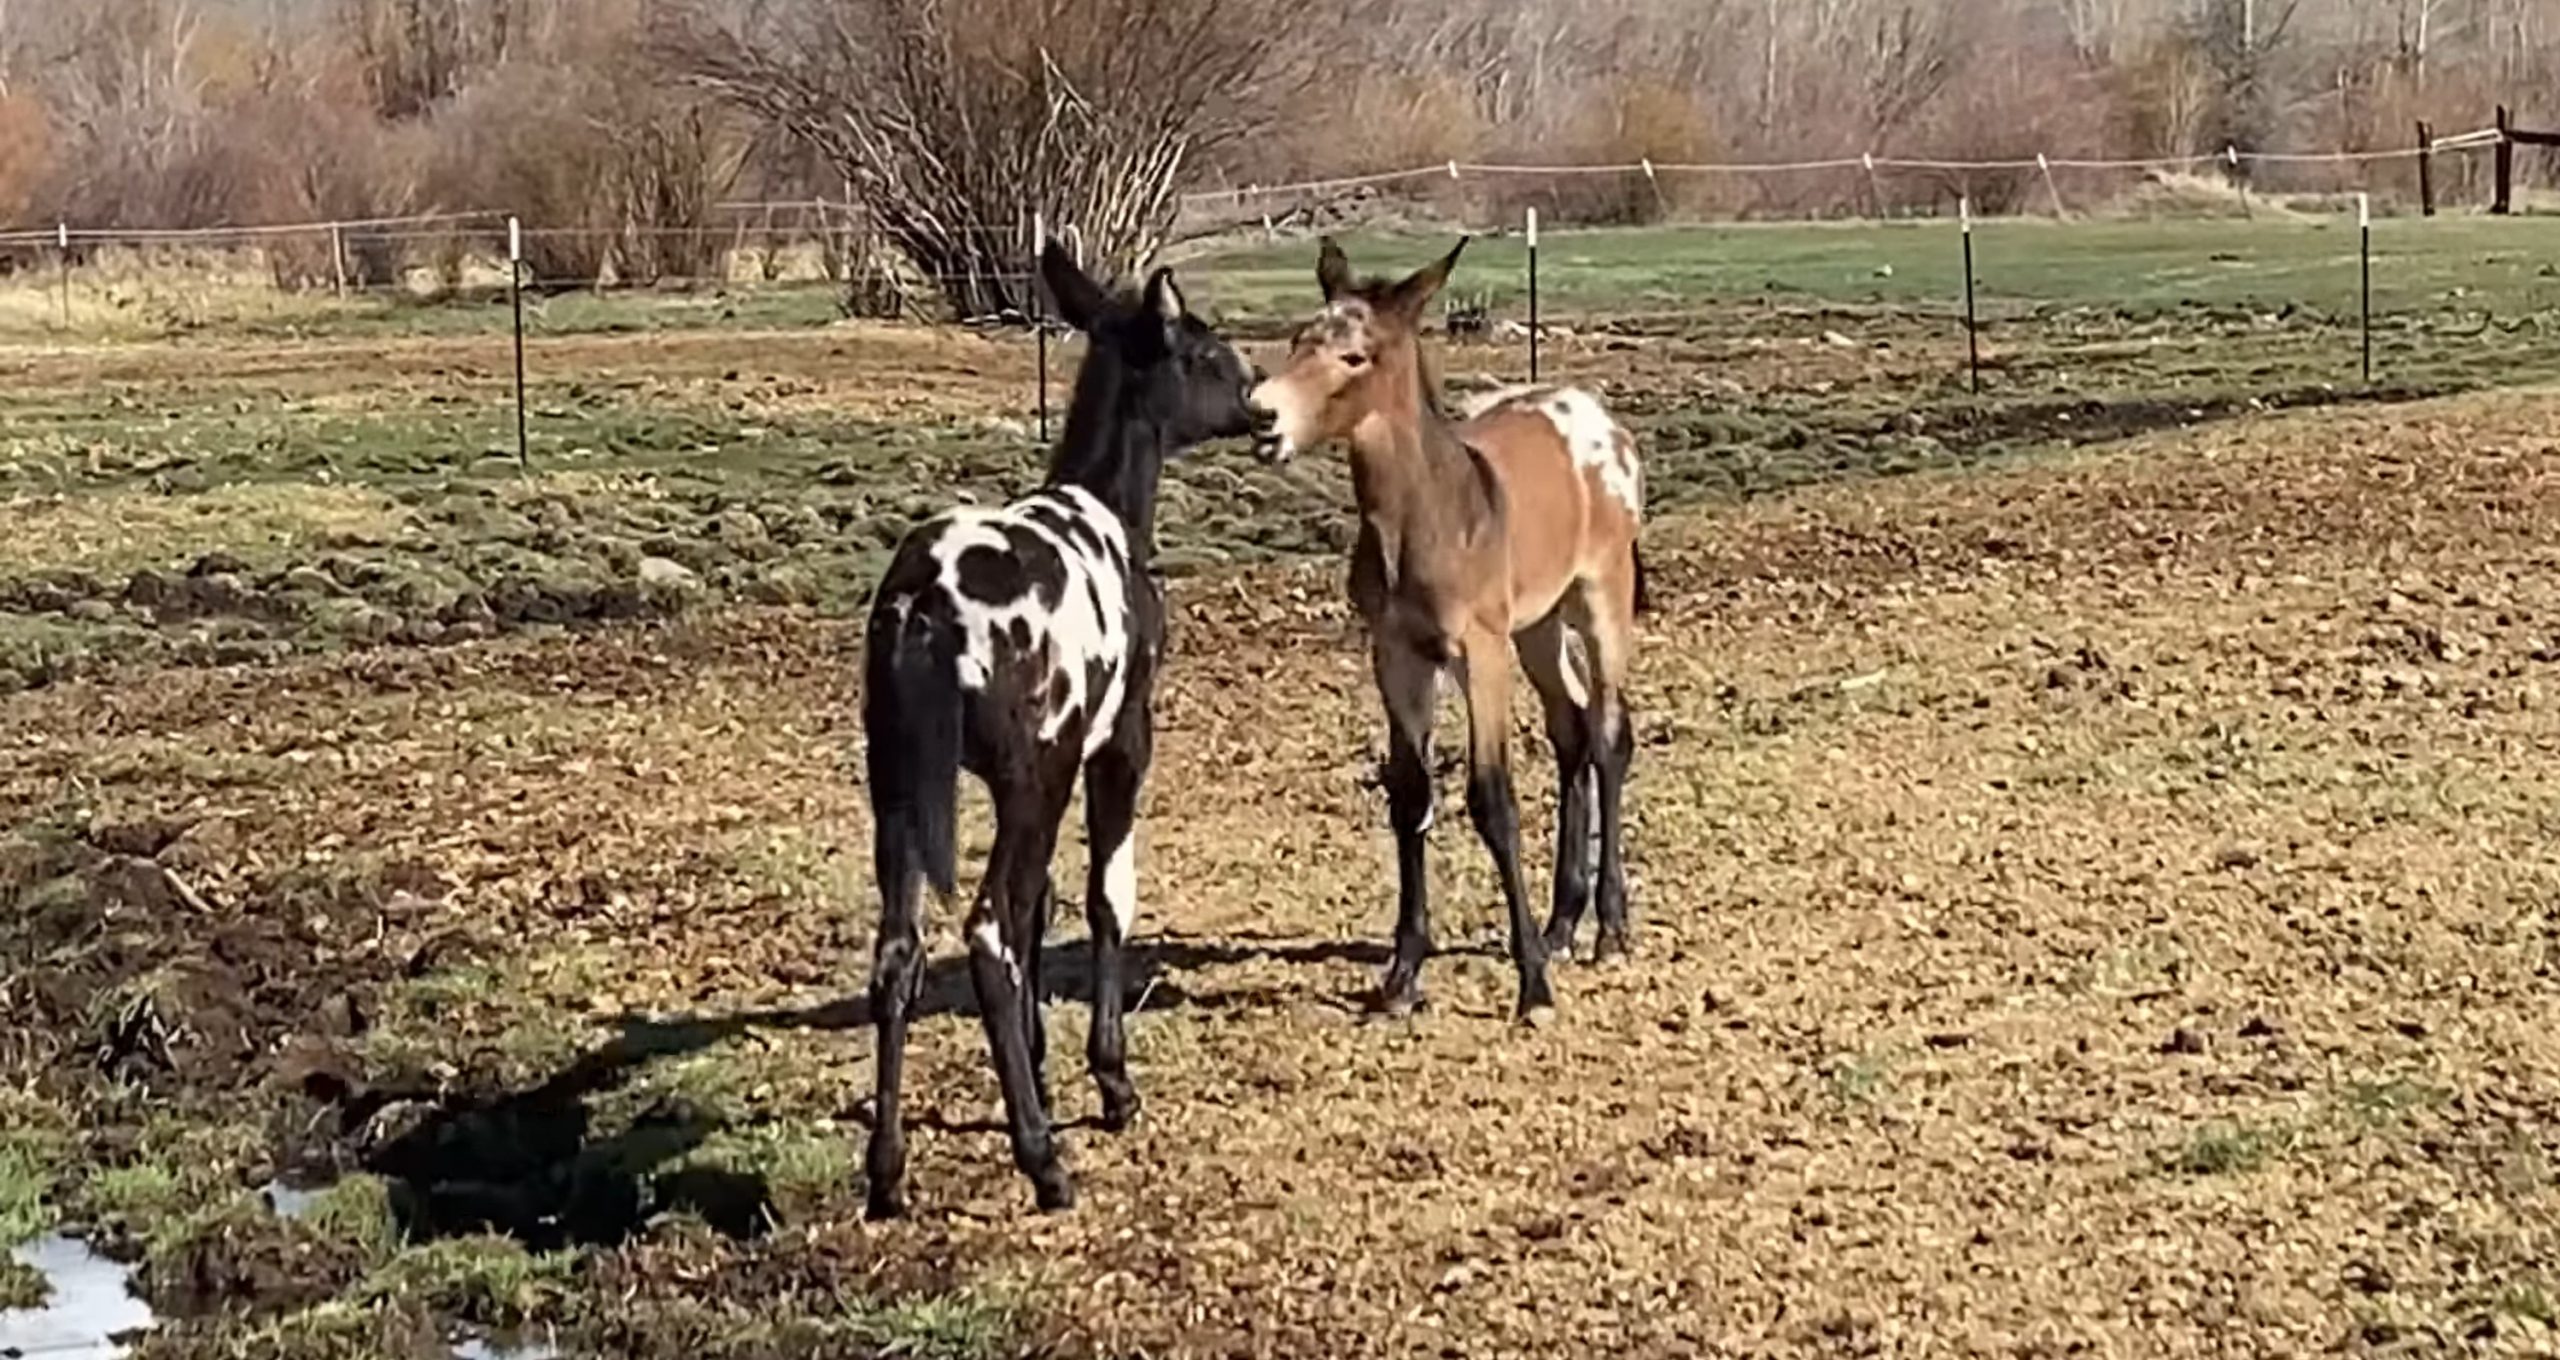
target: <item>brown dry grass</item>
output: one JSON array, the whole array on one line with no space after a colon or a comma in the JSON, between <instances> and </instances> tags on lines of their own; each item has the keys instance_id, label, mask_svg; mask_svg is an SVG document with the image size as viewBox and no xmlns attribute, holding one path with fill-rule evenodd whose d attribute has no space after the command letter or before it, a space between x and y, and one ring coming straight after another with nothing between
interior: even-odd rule
<instances>
[{"instance_id":1,"label":"brown dry grass","mask_svg":"<svg viewBox=\"0 0 2560 1360\"><path fill-rule=\"evenodd\" d=\"M717 405L751 385L759 411L811 410L868 418L931 421L1022 405L1029 385L1028 344L948 329L847 322L821 329L672 331L650 334L589 334L531 338L527 346L527 368L543 384L629 390L649 398ZM509 401L509 337L498 335L264 341L225 337L215 361L181 346L108 344L0 346L0 378L21 401L52 393L76 404L103 388L140 388L152 409L215 406L234 400L305 402L317 411L363 411L423 401L450 401L497 407Z\"/></svg>"},{"instance_id":2,"label":"brown dry grass","mask_svg":"<svg viewBox=\"0 0 2560 1360\"><path fill-rule=\"evenodd\" d=\"M181 499L142 489L72 496L0 498L12 528L0 541L0 570L31 572L44 569L113 570L140 563L255 545L273 548L311 544L340 534L379 539L396 536L411 520L391 498L373 489L299 484L246 484L217 488Z\"/></svg>"},{"instance_id":3,"label":"brown dry grass","mask_svg":"<svg viewBox=\"0 0 2560 1360\"><path fill-rule=\"evenodd\" d=\"M1183 591L1142 858L1143 918L1159 967L1132 1034L1147 1116L1128 1136L1069 1135L1084 1207L1036 1220L1002 1150L976 1021L953 1015L922 1024L911 1100L943 1125L917 1131L912 1222L862 1225L857 1186L839 1185L768 1245L632 1263L689 1292L779 1258L848 1283L917 1266L1033 1283L1041 1330L1065 1348L1117 1355L2087 1353L2135 1356L2554 1345L2536 1311L2560 1249L2559 892L2553 836L2560 604L2552 397L2528 395L2246 422L2020 470L1832 488L1659 527L1631 834L1641 960L1563 977L1560 1024L1512 1029L1488 877L1459 817L1443 818L1434 1008L1412 1024L1363 1024L1350 1007L1390 917L1391 864L1370 773L1381 737L1333 568L1220 579ZM0 795L109 822L187 816L206 895L239 902L264 862L357 854L428 866L448 884L431 918L323 948L399 952L441 930L489 941L530 984L497 1000L499 1026L601 1030L624 1007L697 1014L816 1003L858 992L868 959L848 628L751 613L679 628L65 686L0 702ZM857 1140L867 1035L790 1031L722 1051L771 1079L746 1097L754 1115ZM1051 1040L1066 1114L1087 1115L1078 1006L1058 1006ZM1548 780L1523 715L1523 741L1542 884ZM816 847L814 864L736 849L773 836ZM456 1063L486 1062L479 1033L442 1040Z\"/></svg>"}]
</instances>

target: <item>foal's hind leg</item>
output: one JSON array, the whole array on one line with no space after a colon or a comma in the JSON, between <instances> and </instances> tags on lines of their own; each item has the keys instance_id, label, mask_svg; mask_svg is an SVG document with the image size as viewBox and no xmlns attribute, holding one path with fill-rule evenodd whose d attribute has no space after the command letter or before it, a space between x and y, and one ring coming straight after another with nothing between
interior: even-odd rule
<instances>
[{"instance_id":1,"label":"foal's hind leg","mask_svg":"<svg viewBox=\"0 0 2560 1360\"><path fill-rule=\"evenodd\" d=\"M1596 839L1597 781L1591 758L1591 726L1587 709L1590 695L1581 658L1574 654L1581 643L1566 623L1562 606L1515 637L1515 647L1544 708L1547 731L1557 759L1558 805L1552 911L1543 937L1551 960L1570 958L1576 930L1591 902L1598 856Z\"/></svg>"},{"instance_id":2,"label":"foal's hind leg","mask_svg":"<svg viewBox=\"0 0 2560 1360\"><path fill-rule=\"evenodd\" d=\"M1632 947L1623 859L1622 797L1635 743L1626 698L1635 637L1633 552L1631 547L1625 568L1588 587L1580 620L1594 670L1592 749L1597 772L1600 841L1598 903L1599 931L1594 958L1604 959L1626 955Z\"/></svg>"},{"instance_id":3,"label":"foal's hind leg","mask_svg":"<svg viewBox=\"0 0 2560 1360\"><path fill-rule=\"evenodd\" d=\"M1089 1069L1100 1091L1102 1127L1117 1132L1135 1118L1140 1102L1127 1068L1124 1023L1124 949L1135 920L1136 888L1134 825L1139 792L1151 758L1152 728L1143 696L1132 696L1113 741L1087 762L1085 778L1089 863L1086 905L1092 951L1093 989L1087 1053Z\"/></svg>"},{"instance_id":4,"label":"foal's hind leg","mask_svg":"<svg viewBox=\"0 0 2560 1360\"><path fill-rule=\"evenodd\" d=\"M1033 1057L1027 1007L1039 1004L1024 968L1030 947L1024 936L1031 905L1045 892L1057 830L1072 783L1073 766L1043 755L1041 763L996 786L997 833L986 879L967 922L972 975L1004 1099L1011 1145L1017 1166L1032 1180L1038 1205L1047 1211L1071 1206L1073 1187L1059 1160Z\"/></svg>"},{"instance_id":5,"label":"foal's hind leg","mask_svg":"<svg viewBox=\"0 0 2560 1360\"><path fill-rule=\"evenodd\" d=\"M908 1026L922 978L922 941L919 914L923 875L908 864L906 852L885 831L876 837L875 855L883 902L870 989L873 1013L878 1032L875 1048L876 1086L873 1127L865 1156L867 1212L875 1220L903 1214L906 1154L901 1107L902 1078Z\"/></svg>"},{"instance_id":6,"label":"foal's hind leg","mask_svg":"<svg viewBox=\"0 0 2560 1360\"><path fill-rule=\"evenodd\" d=\"M1044 872L1038 896L1023 905L1018 937L1023 943L1025 985L1021 990L1022 1009L1028 1035L1035 1085L1043 1110L1054 1111L1052 1090L1048 1077L1045 1013L1045 940L1053 919L1055 889L1053 881Z\"/></svg>"}]
</instances>

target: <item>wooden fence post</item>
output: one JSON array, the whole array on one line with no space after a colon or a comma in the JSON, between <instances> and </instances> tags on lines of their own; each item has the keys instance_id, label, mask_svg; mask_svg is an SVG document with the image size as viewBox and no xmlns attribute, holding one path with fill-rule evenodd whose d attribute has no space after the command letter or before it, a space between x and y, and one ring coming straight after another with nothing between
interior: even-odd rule
<instances>
[{"instance_id":1,"label":"wooden fence post","mask_svg":"<svg viewBox=\"0 0 2560 1360\"><path fill-rule=\"evenodd\" d=\"M2495 109L2495 125L2499 135L2494 152L2495 179L2493 203L2490 211L2494 215L2508 215L2512 209L2513 165L2514 148L2510 109L2501 103Z\"/></svg>"},{"instance_id":2,"label":"wooden fence post","mask_svg":"<svg viewBox=\"0 0 2560 1360\"><path fill-rule=\"evenodd\" d=\"M2417 170L2422 216L2432 218L2436 213L2432 154L2434 145L2433 125L2421 119L2416 125L2417 139Z\"/></svg>"}]
</instances>

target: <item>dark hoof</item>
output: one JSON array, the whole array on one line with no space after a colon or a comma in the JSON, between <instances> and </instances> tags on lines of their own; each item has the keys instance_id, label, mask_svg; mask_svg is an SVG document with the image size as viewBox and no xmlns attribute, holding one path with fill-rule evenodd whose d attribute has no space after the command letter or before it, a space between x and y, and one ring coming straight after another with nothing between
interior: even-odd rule
<instances>
[{"instance_id":1,"label":"dark hoof","mask_svg":"<svg viewBox=\"0 0 2560 1360\"><path fill-rule=\"evenodd\" d=\"M1557 963L1570 963L1574 956L1574 943L1575 927L1572 923L1550 923L1543 935L1543 944L1548 960Z\"/></svg>"},{"instance_id":2,"label":"dark hoof","mask_svg":"<svg viewBox=\"0 0 2560 1360\"><path fill-rule=\"evenodd\" d=\"M906 1161L902 1142L893 1135L884 1137L875 1131L875 1137L866 1150L865 1167L867 1214L871 1219L882 1220L902 1217L906 1211L904 1188Z\"/></svg>"},{"instance_id":3,"label":"dark hoof","mask_svg":"<svg viewBox=\"0 0 2560 1360\"><path fill-rule=\"evenodd\" d=\"M1544 973L1540 972L1523 981L1518 997L1515 1014L1519 1021L1533 1028L1542 1026L1554 1013L1555 1003L1552 989Z\"/></svg>"},{"instance_id":4,"label":"dark hoof","mask_svg":"<svg viewBox=\"0 0 2560 1360\"><path fill-rule=\"evenodd\" d=\"M1136 1121L1141 1105L1138 1095L1131 1089L1116 1091L1106 1088L1103 1092L1099 1126L1102 1130L1112 1133L1124 1132Z\"/></svg>"},{"instance_id":5,"label":"dark hoof","mask_svg":"<svg viewBox=\"0 0 2560 1360\"><path fill-rule=\"evenodd\" d=\"M1366 1009L1369 1016L1382 1019L1409 1017L1423 1010L1427 1004L1424 995L1418 986L1409 984L1401 987L1383 987L1368 999Z\"/></svg>"},{"instance_id":6,"label":"dark hoof","mask_svg":"<svg viewBox=\"0 0 2560 1360\"><path fill-rule=\"evenodd\" d=\"M1596 941L1592 959L1595 964L1608 964L1624 962L1632 957L1633 949L1630 937L1625 931L1603 932Z\"/></svg>"},{"instance_id":7,"label":"dark hoof","mask_svg":"<svg viewBox=\"0 0 2560 1360\"><path fill-rule=\"evenodd\" d=\"M1047 1176L1034 1178L1035 1199L1038 1209L1044 1213L1055 1213L1071 1210L1075 1203L1075 1194L1072 1183L1062 1170L1053 1168Z\"/></svg>"}]
</instances>

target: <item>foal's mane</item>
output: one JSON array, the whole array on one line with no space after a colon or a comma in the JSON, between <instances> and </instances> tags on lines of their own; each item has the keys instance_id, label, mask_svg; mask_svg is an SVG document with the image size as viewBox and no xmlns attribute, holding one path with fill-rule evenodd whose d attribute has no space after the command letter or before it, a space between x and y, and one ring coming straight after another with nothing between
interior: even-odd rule
<instances>
[{"instance_id":1,"label":"foal's mane","mask_svg":"<svg viewBox=\"0 0 2560 1360\"><path fill-rule=\"evenodd\" d=\"M1438 360L1424 344L1420 320L1418 316L1407 330L1414 353L1420 405L1425 414L1454 425L1458 418L1445 399ZM1387 309L1393 285L1390 281L1372 278L1361 281L1350 291L1369 305L1373 313Z\"/></svg>"}]
</instances>

